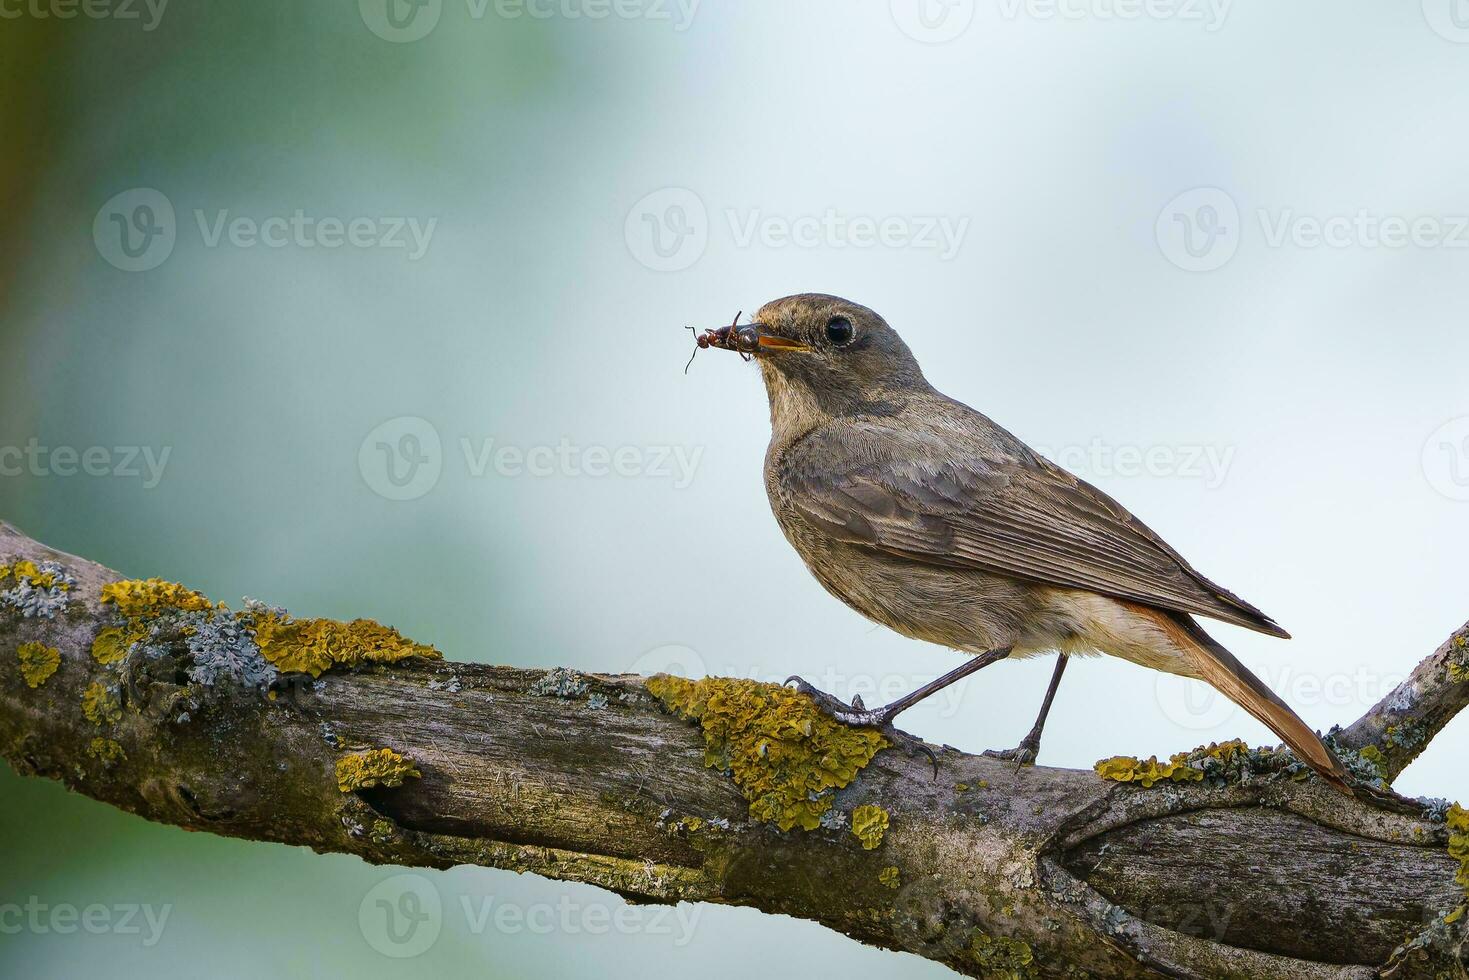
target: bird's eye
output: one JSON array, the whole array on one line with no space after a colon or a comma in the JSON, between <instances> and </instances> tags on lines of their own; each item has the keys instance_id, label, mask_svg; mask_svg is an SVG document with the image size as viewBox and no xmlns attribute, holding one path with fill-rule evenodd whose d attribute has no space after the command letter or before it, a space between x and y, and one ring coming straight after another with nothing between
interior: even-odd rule
<instances>
[{"instance_id":1,"label":"bird's eye","mask_svg":"<svg viewBox=\"0 0 1469 980\"><path fill-rule=\"evenodd\" d=\"M831 343L838 347L848 345L854 337L854 329L850 321L844 317L837 317L830 320L826 326L826 334Z\"/></svg>"}]
</instances>

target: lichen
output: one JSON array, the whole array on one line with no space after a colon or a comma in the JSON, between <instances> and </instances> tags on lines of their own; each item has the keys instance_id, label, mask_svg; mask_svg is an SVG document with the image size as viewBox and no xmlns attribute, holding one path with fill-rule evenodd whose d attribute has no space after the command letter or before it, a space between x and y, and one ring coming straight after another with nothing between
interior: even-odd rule
<instances>
[{"instance_id":1,"label":"lichen","mask_svg":"<svg viewBox=\"0 0 1469 980\"><path fill-rule=\"evenodd\" d=\"M109 583L102 587L101 600L103 604L112 604L125 618L134 619L154 617L168 610L189 611L203 611L213 609L215 605L202 594L175 583L156 578L144 580L126 580Z\"/></svg>"},{"instance_id":2,"label":"lichen","mask_svg":"<svg viewBox=\"0 0 1469 980\"><path fill-rule=\"evenodd\" d=\"M1455 651L1451 654L1448 664L1448 672L1451 679L1456 682L1464 682L1469 681L1469 636L1461 634L1454 638Z\"/></svg>"},{"instance_id":3,"label":"lichen","mask_svg":"<svg viewBox=\"0 0 1469 980\"><path fill-rule=\"evenodd\" d=\"M991 980L1034 980L1039 977L1032 948L1022 940L991 936L976 928L972 933L969 949L970 958L979 968L980 975Z\"/></svg>"},{"instance_id":4,"label":"lichen","mask_svg":"<svg viewBox=\"0 0 1469 980\"><path fill-rule=\"evenodd\" d=\"M37 642L26 642L17 649L21 675L28 687L35 689L41 687L59 668L61 661L59 650Z\"/></svg>"},{"instance_id":5,"label":"lichen","mask_svg":"<svg viewBox=\"0 0 1469 980\"><path fill-rule=\"evenodd\" d=\"M8 563L0 564L0 605L16 609L26 618L54 619L68 604L75 581L57 561L44 561L38 564L26 559L15 559Z\"/></svg>"},{"instance_id":6,"label":"lichen","mask_svg":"<svg viewBox=\"0 0 1469 980\"><path fill-rule=\"evenodd\" d=\"M410 758L387 748L379 748L345 757L337 761L335 769L339 789L343 794L378 786L393 787L401 786L407 778L417 778L422 775Z\"/></svg>"},{"instance_id":7,"label":"lichen","mask_svg":"<svg viewBox=\"0 0 1469 980\"><path fill-rule=\"evenodd\" d=\"M96 726L116 725L122 719L122 709L117 694L100 681L94 681L84 692L82 698L83 715Z\"/></svg>"},{"instance_id":8,"label":"lichen","mask_svg":"<svg viewBox=\"0 0 1469 980\"><path fill-rule=\"evenodd\" d=\"M1105 780L1121 782L1135 782L1146 788L1150 788L1160 781L1169 780L1174 782L1201 781L1204 777L1202 770L1187 765L1187 753L1176 753L1165 763L1160 763L1156 756L1143 761L1133 757L1118 756L1097 762L1094 767L1099 776Z\"/></svg>"},{"instance_id":9,"label":"lichen","mask_svg":"<svg viewBox=\"0 0 1469 980\"><path fill-rule=\"evenodd\" d=\"M316 677L335 667L357 667L368 664L393 664L412 658L440 659L441 654L432 647L408 640L396 630L371 620L361 619L346 623L324 619L294 619L277 610L255 611L247 619L255 641L266 660L283 673L306 673Z\"/></svg>"},{"instance_id":10,"label":"lichen","mask_svg":"<svg viewBox=\"0 0 1469 980\"><path fill-rule=\"evenodd\" d=\"M1268 748L1252 749L1244 742L1236 739L1200 747L1193 750L1174 754L1164 763L1154 757L1144 760L1127 756L1120 756L1098 761L1093 768L1105 780L1136 784L1149 789L1160 782L1182 783L1207 781L1218 786L1239 783L1252 774L1279 772L1304 775L1305 770L1283 751Z\"/></svg>"},{"instance_id":11,"label":"lichen","mask_svg":"<svg viewBox=\"0 0 1469 980\"><path fill-rule=\"evenodd\" d=\"M188 648L195 662L189 673L191 680L212 687L224 679L244 687L267 688L277 679L279 673L275 665L269 663L260 647L256 644L239 617L225 609L216 609L206 613L189 613L190 624L185 628Z\"/></svg>"},{"instance_id":12,"label":"lichen","mask_svg":"<svg viewBox=\"0 0 1469 980\"><path fill-rule=\"evenodd\" d=\"M115 765L126 760L126 754L122 746L114 740L98 737L90 740L86 751L89 756L97 759L107 766Z\"/></svg>"},{"instance_id":13,"label":"lichen","mask_svg":"<svg viewBox=\"0 0 1469 980\"><path fill-rule=\"evenodd\" d=\"M91 652L95 661L104 666L109 666L124 659L132 646L146 637L147 633L143 630L129 630L123 627L107 627L100 631L93 641Z\"/></svg>"},{"instance_id":14,"label":"lichen","mask_svg":"<svg viewBox=\"0 0 1469 980\"><path fill-rule=\"evenodd\" d=\"M1459 861L1460 865L1455 881L1469 893L1469 812L1457 804L1447 811L1446 822L1449 833L1449 855Z\"/></svg>"},{"instance_id":15,"label":"lichen","mask_svg":"<svg viewBox=\"0 0 1469 980\"><path fill-rule=\"evenodd\" d=\"M869 850L876 849L880 844L889 825L890 818L887 811L875 805L862 805L853 810L851 818L851 831L862 843L863 848Z\"/></svg>"},{"instance_id":16,"label":"lichen","mask_svg":"<svg viewBox=\"0 0 1469 980\"><path fill-rule=\"evenodd\" d=\"M576 672L564 667L559 667L548 671L529 686L528 690L530 694L542 697L554 697L566 699L573 699L586 693L589 685Z\"/></svg>"},{"instance_id":17,"label":"lichen","mask_svg":"<svg viewBox=\"0 0 1469 980\"><path fill-rule=\"evenodd\" d=\"M878 878L879 882L884 886L891 889L897 889L901 882L899 869L895 866L886 866L880 872Z\"/></svg>"},{"instance_id":18,"label":"lichen","mask_svg":"<svg viewBox=\"0 0 1469 980\"><path fill-rule=\"evenodd\" d=\"M647 681L647 690L679 717L698 722L705 737L705 765L729 772L747 800L751 818L787 830L798 826L806 830L817 829L832 806L832 791L849 785L878 752L890 743L876 730L851 728L824 715L810 698L787 688L746 680L706 678L695 681L659 674Z\"/></svg>"}]
</instances>

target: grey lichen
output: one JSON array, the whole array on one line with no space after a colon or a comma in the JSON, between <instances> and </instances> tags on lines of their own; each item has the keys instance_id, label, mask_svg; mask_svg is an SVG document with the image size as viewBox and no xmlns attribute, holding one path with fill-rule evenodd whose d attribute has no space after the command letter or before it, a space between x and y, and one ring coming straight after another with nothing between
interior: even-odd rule
<instances>
[{"instance_id":1,"label":"grey lichen","mask_svg":"<svg viewBox=\"0 0 1469 980\"><path fill-rule=\"evenodd\" d=\"M0 563L0 605L17 610L25 618L53 619L65 609L76 581L58 562L48 560L37 564L21 558L7 563Z\"/></svg>"},{"instance_id":2,"label":"grey lichen","mask_svg":"<svg viewBox=\"0 0 1469 980\"><path fill-rule=\"evenodd\" d=\"M602 694L592 694L587 699L586 704L586 708L590 710L603 710L607 708L609 702L607 696Z\"/></svg>"},{"instance_id":3,"label":"grey lichen","mask_svg":"<svg viewBox=\"0 0 1469 980\"><path fill-rule=\"evenodd\" d=\"M193 612L179 614L186 622L187 645L195 663L188 673L193 681L211 687L223 681L231 685L263 689L275 682L279 676L278 669L267 661L250 633L235 615L226 610L216 609L209 613Z\"/></svg>"},{"instance_id":4,"label":"grey lichen","mask_svg":"<svg viewBox=\"0 0 1469 980\"><path fill-rule=\"evenodd\" d=\"M569 699L579 697L587 692L588 688L586 681L574 671L562 666L549 671L529 686L529 693L536 696L565 698Z\"/></svg>"}]
</instances>

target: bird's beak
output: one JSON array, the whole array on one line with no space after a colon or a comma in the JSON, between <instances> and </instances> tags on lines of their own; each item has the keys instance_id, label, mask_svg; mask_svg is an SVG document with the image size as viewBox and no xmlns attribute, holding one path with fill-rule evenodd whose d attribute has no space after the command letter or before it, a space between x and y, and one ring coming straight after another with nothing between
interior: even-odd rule
<instances>
[{"instance_id":1,"label":"bird's beak","mask_svg":"<svg viewBox=\"0 0 1469 980\"><path fill-rule=\"evenodd\" d=\"M733 325L705 331L699 338L699 346L730 350L745 354L790 351L811 352L809 345L773 333L765 325L757 323L742 325Z\"/></svg>"}]
</instances>

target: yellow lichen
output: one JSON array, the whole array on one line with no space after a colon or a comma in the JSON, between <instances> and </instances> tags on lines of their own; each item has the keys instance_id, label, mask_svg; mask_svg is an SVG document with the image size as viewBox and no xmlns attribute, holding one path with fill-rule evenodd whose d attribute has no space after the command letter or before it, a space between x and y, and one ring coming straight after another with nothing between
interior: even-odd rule
<instances>
[{"instance_id":1,"label":"yellow lichen","mask_svg":"<svg viewBox=\"0 0 1469 980\"><path fill-rule=\"evenodd\" d=\"M109 766L114 765L126 759L126 754L121 745L115 740L100 738L91 739L87 749L87 754Z\"/></svg>"},{"instance_id":2,"label":"yellow lichen","mask_svg":"<svg viewBox=\"0 0 1469 980\"><path fill-rule=\"evenodd\" d=\"M26 582L37 588L48 588L59 587L62 592L70 591L70 586L67 582L59 580L56 575L49 573L42 573L34 563L28 560L20 559L11 564L0 564L0 583L13 576L18 582Z\"/></svg>"},{"instance_id":3,"label":"yellow lichen","mask_svg":"<svg viewBox=\"0 0 1469 980\"><path fill-rule=\"evenodd\" d=\"M878 879L881 884L891 889L897 889L900 885L900 874L899 869L895 866L887 866L882 869L879 874Z\"/></svg>"},{"instance_id":4,"label":"yellow lichen","mask_svg":"<svg viewBox=\"0 0 1469 980\"><path fill-rule=\"evenodd\" d=\"M391 664L415 657L438 659L442 656L434 647L412 642L393 629L364 618L348 623L322 619L299 620L268 613L255 617L251 625L257 645L266 659L284 673L308 673L315 677L334 667L353 667L371 663Z\"/></svg>"},{"instance_id":5,"label":"yellow lichen","mask_svg":"<svg viewBox=\"0 0 1469 980\"><path fill-rule=\"evenodd\" d=\"M1449 843L1449 854L1461 863L1456 876L1456 882L1469 891L1469 811L1456 804L1450 808L1447 814L1447 826L1450 832Z\"/></svg>"},{"instance_id":6,"label":"yellow lichen","mask_svg":"<svg viewBox=\"0 0 1469 980\"><path fill-rule=\"evenodd\" d=\"M875 730L851 728L828 717L807 696L783 687L746 680L707 678L696 681L660 674L647 682L647 690L678 716L700 723L705 739L705 765L730 772L749 803L751 819L775 824L782 829L816 829L831 806L831 790L848 786L888 741Z\"/></svg>"},{"instance_id":7,"label":"yellow lichen","mask_svg":"<svg viewBox=\"0 0 1469 980\"><path fill-rule=\"evenodd\" d=\"M18 647L18 656L21 674L26 684L32 689L39 688L58 670L61 662L59 650L37 642L27 642Z\"/></svg>"},{"instance_id":8,"label":"yellow lichen","mask_svg":"<svg viewBox=\"0 0 1469 980\"><path fill-rule=\"evenodd\" d=\"M152 617L169 610L194 611L206 611L214 608L214 604L202 594L178 584L155 578L144 580L126 580L105 584L101 591L101 602L115 606L121 614L130 619Z\"/></svg>"},{"instance_id":9,"label":"yellow lichen","mask_svg":"<svg viewBox=\"0 0 1469 980\"><path fill-rule=\"evenodd\" d=\"M851 816L851 831L862 843L864 849L872 850L879 846L889 825L889 815L887 811L874 805L863 805L854 809Z\"/></svg>"},{"instance_id":10,"label":"yellow lichen","mask_svg":"<svg viewBox=\"0 0 1469 980\"><path fill-rule=\"evenodd\" d=\"M1100 761L1093 766L1099 776L1106 780L1122 782L1135 782L1148 789L1163 779L1176 782L1201 781L1204 775L1202 770L1190 767L1187 763L1188 753L1176 753L1165 763L1160 763L1156 757L1151 757L1147 760L1140 760L1134 757L1119 756Z\"/></svg>"},{"instance_id":11,"label":"yellow lichen","mask_svg":"<svg viewBox=\"0 0 1469 980\"><path fill-rule=\"evenodd\" d=\"M131 647L147 635L146 631L139 629L126 629L118 627L109 627L102 630L94 640L91 650L93 658L101 665L110 665L123 659Z\"/></svg>"},{"instance_id":12,"label":"yellow lichen","mask_svg":"<svg viewBox=\"0 0 1469 980\"><path fill-rule=\"evenodd\" d=\"M84 716L94 724L99 726L115 724L121 720L122 714L121 704L117 696L99 680L91 684L83 694L82 705Z\"/></svg>"},{"instance_id":13,"label":"yellow lichen","mask_svg":"<svg viewBox=\"0 0 1469 980\"><path fill-rule=\"evenodd\" d=\"M337 761L335 769L339 789L343 793L380 786L391 787L401 786L407 778L416 778L422 776L411 759L390 749L381 748L348 756Z\"/></svg>"},{"instance_id":14,"label":"yellow lichen","mask_svg":"<svg viewBox=\"0 0 1469 980\"><path fill-rule=\"evenodd\" d=\"M993 937L979 930L972 932L969 951L972 959L980 968L980 975L991 980L1032 980L1039 976L1032 948L1024 941L1002 937Z\"/></svg>"}]
</instances>

